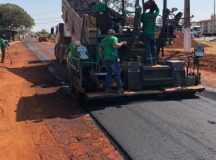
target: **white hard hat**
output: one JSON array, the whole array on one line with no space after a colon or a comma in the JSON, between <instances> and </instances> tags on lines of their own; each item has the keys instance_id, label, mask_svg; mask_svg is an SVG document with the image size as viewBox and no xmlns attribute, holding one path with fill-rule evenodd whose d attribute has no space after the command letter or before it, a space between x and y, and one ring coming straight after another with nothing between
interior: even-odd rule
<instances>
[{"instance_id":1,"label":"white hard hat","mask_svg":"<svg viewBox=\"0 0 216 160\"><path fill-rule=\"evenodd\" d=\"M116 34L114 29L110 29L109 28L108 33Z\"/></svg>"},{"instance_id":2,"label":"white hard hat","mask_svg":"<svg viewBox=\"0 0 216 160\"><path fill-rule=\"evenodd\" d=\"M74 41L74 45L73 46L75 50L76 48L76 47L81 45L81 43L78 39L77 41Z\"/></svg>"}]
</instances>

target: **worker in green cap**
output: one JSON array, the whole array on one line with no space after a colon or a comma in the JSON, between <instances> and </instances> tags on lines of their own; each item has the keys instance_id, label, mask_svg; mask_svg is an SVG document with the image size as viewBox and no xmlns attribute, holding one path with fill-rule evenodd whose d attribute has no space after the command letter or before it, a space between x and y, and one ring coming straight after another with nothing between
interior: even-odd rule
<instances>
[{"instance_id":1,"label":"worker in green cap","mask_svg":"<svg viewBox=\"0 0 216 160\"><path fill-rule=\"evenodd\" d=\"M5 61L5 50L7 46L4 41L3 37L4 38L6 38L5 34L2 34L2 36L3 38L0 38L0 47L2 54L1 64L2 63L6 62Z\"/></svg>"}]
</instances>

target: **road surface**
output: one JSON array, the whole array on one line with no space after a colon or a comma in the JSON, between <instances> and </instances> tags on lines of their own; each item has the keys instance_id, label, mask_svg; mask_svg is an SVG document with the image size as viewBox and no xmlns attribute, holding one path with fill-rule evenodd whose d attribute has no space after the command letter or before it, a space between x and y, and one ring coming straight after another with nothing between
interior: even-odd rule
<instances>
[{"instance_id":1,"label":"road surface","mask_svg":"<svg viewBox=\"0 0 216 160\"><path fill-rule=\"evenodd\" d=\"M192 98L179 98L173 97L169 98L147 97L137 99L125 102L118 102L106 104L100 104L92 106L86 106L86 108L115 140L132 159L139 160L158 160L156 159L165 160L171 159L174 160L216 160L216 93L214 89L198 94ZM55 73L62 77L61 81L67 84L65 73L61 74L60 70L67 72L66 67L52 63L49 57L44 52L34 46L40 44L37 42L33 42L27 39L23 41L36 52L39 58L46 62L49 67L56 68ZM41 43L40 46L52 54L53 54L49 47L45 47Z\"/></svg>"}]
</instances>

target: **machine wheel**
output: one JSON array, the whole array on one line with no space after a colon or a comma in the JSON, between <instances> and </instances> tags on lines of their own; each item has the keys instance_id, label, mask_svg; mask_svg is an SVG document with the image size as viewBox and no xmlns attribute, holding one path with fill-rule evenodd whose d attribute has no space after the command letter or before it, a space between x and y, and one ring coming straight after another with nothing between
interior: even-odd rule
<instances>
[{"instance_id":1,"label":"machine wheel","mask_svg":"<svg viewBox=\"0 0 216 160\"><path fill-rule=\"evenodd\" d=\"M39 38L39 42L41 42L41 38Z\"/></svg>"},{"instance_id":2,"label":"machine wheel","mask_svg":"<svg viewBox=\"0 0 216 160\"><path fill-rule=\"evenodd\" d=\"M60 47L59 60L60 64L64 64L65 63L64 58L64 53L65 49L62 47L61 49Z\"/></svg>"}]
</instances>

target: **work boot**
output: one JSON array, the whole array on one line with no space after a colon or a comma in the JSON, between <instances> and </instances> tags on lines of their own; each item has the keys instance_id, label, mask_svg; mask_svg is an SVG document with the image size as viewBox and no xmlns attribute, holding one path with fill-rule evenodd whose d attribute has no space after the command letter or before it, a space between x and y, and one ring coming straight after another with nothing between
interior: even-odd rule
<instances>
[{"instance_id":1,"label":"work boot","mask_svg":"<svg viewBox=\"0 0 216 160\"><path fill-rule=\"evenodd\" d=\"M157 62L153 62L153 65L157 65Z\"/></svg>"},{"instance_id":2,"label":"work boot","mask_svg":"<svg viewBox=\"0 0 216 160\"><path fill-rule=\"evenodd\" d=\"M117 93L122 94L120 93L124 93L124 90L122 88L121 90L117 90Z\"/></svg>"},{"instance_id":3,"label":"work boot","mask_svg":"<svg viewBox=\"0 0 216 160\"><path fill-rule=\"evenodd\" d=\"M116 93L116 91L111 89L107 90L105 90L105 93Z\"/></svg>"}]
</instances>

